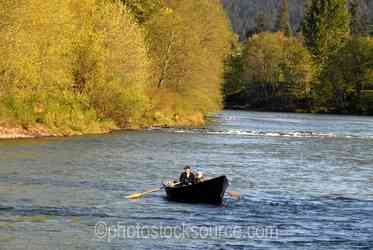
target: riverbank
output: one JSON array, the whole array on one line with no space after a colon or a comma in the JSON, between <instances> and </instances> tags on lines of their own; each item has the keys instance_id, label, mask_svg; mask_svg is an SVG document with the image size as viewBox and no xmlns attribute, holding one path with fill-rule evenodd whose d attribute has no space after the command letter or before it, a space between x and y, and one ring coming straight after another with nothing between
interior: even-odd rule
<instances>
[{"instance_id":1,"label":"riverbank","mask_svg":"<svg viewBox=\"0 0 373 250\"><path fill-rule=\"evenodd\" d=\"M245 111L250 112L250 111L259 112L266 112L285 113L289 113L310 114L316 114L337 115L342 115L361 116L372 116L373 112L371 111L367 111L358 113L348 112L327 111L323 110L315 110L296 108L279 107L277 108L256 108L252 107L249 105L226 105L225 110L241 111Z\"/></svg>"},{"instance_id":2,"label":"riverbank","mask_svg":"<svg viewBox=\"0 0 373 250\"><path fill-rule=\"evenodd\" d=\"M200 113L195 113L197 114L182 116L174 115L173 118L164 116L160 114L152 121L139 125L133 125L125 127L116 127L113 123L103 124L100 126L88 126L86 130L78 130L62 128L49 128L45 125L39 124L27 127L27 128L17 125L0 121L0 139L16 139L29 138L52 137L65 137L92 134L107 134L112 132L115 130L138 130L153 127L167 127L182 128L201 127L206 124L204 115Z\"/></svg>"},{"instance_id":3,"label":"riverbank","mask_svg":"<svg viewBox=\"0 0 373 250\"><path fill-rule=\"evenodd\" d=\"M10 139L25 138L46 137L51 136L55 136L55 135L51 133L48 129L43 126L37 126L33 128L27 129L20 127L10 127L0 126L0 139Z\"/></svg>"}]
</instances>

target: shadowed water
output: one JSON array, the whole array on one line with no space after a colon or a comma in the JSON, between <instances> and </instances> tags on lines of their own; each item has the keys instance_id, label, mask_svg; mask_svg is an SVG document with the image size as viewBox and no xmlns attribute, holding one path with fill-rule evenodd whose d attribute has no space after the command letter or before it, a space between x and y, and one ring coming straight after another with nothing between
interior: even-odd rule
<instances>
[{"instance_id":1,"label":"shadowed water","mask_svg":"<svg viewBox=\"0 0 373 250\"><path fill-rule=\"evenodd\" d=\"M373 117L367 117L226 111L215 117L218 122L203 129L153 129L135 132L119 132L108 135L45 139L0 141L0 249L218 249L373 249ZM226 174L231 184L228 190L241 192L241 199L237 200L225 196L224 206L192 205L168 202L161 191L136 201L127 201L125 195L160 186L161 181L178 176L184 164L190 164L211 176ZM152 227L171 227L179 229L183 226L187 233L181 237L135 239L118 234L97 235L98 221L116 229L119 225ZM190 230L214 229L219 227L230 232L205 235L191 234ZM269 228L275 233L268 236L260 233ZM247 234L247 229L254 230L255 234Z\"/></svg>"}]
</instances>

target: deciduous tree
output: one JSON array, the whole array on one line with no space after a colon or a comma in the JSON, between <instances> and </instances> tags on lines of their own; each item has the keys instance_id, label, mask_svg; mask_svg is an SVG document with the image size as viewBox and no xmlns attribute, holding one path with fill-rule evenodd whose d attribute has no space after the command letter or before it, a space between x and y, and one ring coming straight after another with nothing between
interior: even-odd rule
<instances>
[{"instance_id":1,"label":"deciduous tree","mask_svg":"<svg viewBox=\"0 0 373 250\"><path fill-rule=\"evenodd\" d=\"M203 113L218 110L221 106L222 101L221 88L225 56L228 54L232 34L229 28L227 19L219 1L186 0L182 1L166 1L166 6L149 20L145 25L147 32L147 41L152 62L152 83L155 93L166 93L167 98L161 96L153 98L157 101L155 105L170 109L166 112L170 114L199 112ZM167 99L168 105L160 105Z\"/></svg>"},{"instance_id":2,"label":"deciduous tree","mask_svg":"<svg viewBox=\"0 0 373 250\"><path fill-rule=\"evenodd\" d=\"M275 100L278 96L290 99L287 97L298 99L303 99L308 97L310 93L312 76L313 73L311 57L308 51L303 47L302 43L295 38L286 38L283 33L261 33L248 40L244 47L242 58L243 66L243 79L246 83L246 87L247 101L255 106L260 105L269 107L279 105L284 100ZM284 109L292 105L286 102L282 104Z\"/></svg>"}]
</instances>

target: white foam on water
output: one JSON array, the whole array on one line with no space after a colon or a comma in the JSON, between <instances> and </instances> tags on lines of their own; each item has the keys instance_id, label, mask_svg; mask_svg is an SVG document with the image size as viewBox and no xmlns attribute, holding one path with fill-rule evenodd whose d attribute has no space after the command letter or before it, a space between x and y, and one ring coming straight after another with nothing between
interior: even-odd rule
<instances>
[{"instance_id":1,"label":"white foam on water","mask_svg":"<svg viewBox=\"0 0 373 250\"><path fill-rule=\"evenodd\" d=\"M373 135L361 135L343 134L339 134L324 132L302 131L266 131L252 130L230 129L211 129L207 128L201 129L183 129L161 128L150 128L147 130L157 130L170 132L175 133L205 134L218 135L226 135L252 136L275 137L300 138L334 138L357 139L373 139Z\"/></svg>"},{"instance_id":2,"label":"white foam on water","mask_svg":"<svg viewBox=\"0 0 373 250\"><path fill-rule=\"evenodd\" d=\"M271 132L252 130L248 130L230 129L228 130L209 130L203 131L199 130L195 130L196 133L201 132L206 132L207 134L211 134L232 135L236 135L257 136L278 137L292 137L303 138L324 137L333 138L338 136L332 133L324 133L310 132L298 131L292 132L294 131L286 132Z\"/></svg>"}]
</instances>

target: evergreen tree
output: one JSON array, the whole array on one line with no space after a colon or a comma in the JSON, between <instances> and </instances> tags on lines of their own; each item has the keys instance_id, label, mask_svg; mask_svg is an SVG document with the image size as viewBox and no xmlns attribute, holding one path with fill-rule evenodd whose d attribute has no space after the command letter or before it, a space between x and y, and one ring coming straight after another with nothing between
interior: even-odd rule
<instances>
[{"instance_id":1,"label":"evergreen tree","mask_svg":"<svg viewBox=\"0 0 373 250\"><path fill-rule=\"evenodd\" d=\"M323 73L323 92L322 90L323 97L320 99L328 109L334 112L360 112L367 109L366 104L362 100L364 87L371 81L372 74L373 50L373 41L366 37L352 37L346 41L343 47L340 48L337 53L331 55L325 67L326 69ZM333 91L326 91L330 89Z\"/></svg>"},{"instance_id":2,"label":"evergreen tree","mask_svg":"<svg viewBox=\"0 0 373 250\"><path fill-rule=\"evenodd\" d=\"M349 15L346 0L312 0L309 4L309 6L306 12L302 26L302 29L306 45L310 50L314 56L321 64L326 61L327 57L341 46L342 46L348 35L349 31L350 18Z\"/></svg>"},{"instance_id":3,"label":"evergreen tree","mask_svg":"<svg viewBox=\"0 0 373 250\"><path fill-rule=\"evenodd\" d=\"M360 7L361 3L359 0L351 0L350 5L351 22L350 23L351 34L354 36L366 36L368 33L368 18L366 13L362 11L361 6Z\"/></svg>"},{"instance_id":4,"label":"evergreen tree","mask_svg":"<svg viewBox=\"0 0 373 250\"><path fill-rule=\"evenodd\" d=\"M266 32L271 30L271 24L269 18L264 12L260 11L257 15L255 19L255 31L256 35L257 33Z\"/></svg>"},{"instance_id":5,"label":"evergreen tree","mask_svg":"<svg viewBox=\"0 0 373 250\"><path fill-rule=\"evenodd\" d=\"M282 5L280 9L278 14L276 26L276 30L279 31L283 32L285 35L286 36L291 36L292 32L289 16L289 9L288 0L283 0L282 3Z\"/></svg>"}]
</instances>

